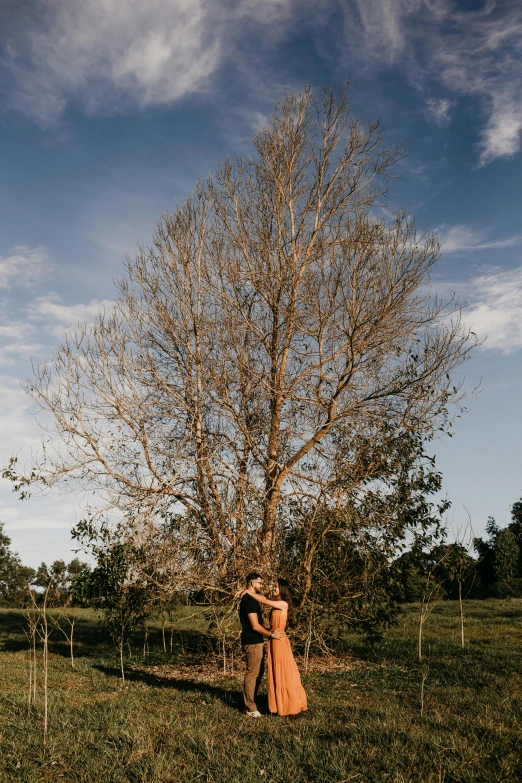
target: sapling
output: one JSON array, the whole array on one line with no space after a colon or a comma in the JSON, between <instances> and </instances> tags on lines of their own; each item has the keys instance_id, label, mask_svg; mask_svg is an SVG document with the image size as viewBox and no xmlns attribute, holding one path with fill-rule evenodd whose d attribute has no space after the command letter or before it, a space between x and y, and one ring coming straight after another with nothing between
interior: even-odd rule
<instances>
[{"instance_id":1,"label":"sapling","mask_svg":"<svg viewBox=\"0 0 522 783\"><path fill-rule=\"evenodd\" d=\"M436 578L437 569L447 560L449 551L445 550L441 557L428 570L423 594L420 607L419 620L418 643L418 661L421 662L423 658L422 651L423 635L424 625L426 621L431 614L435 605L436 600L440 597L441 587L444 580L440 580Z\"/></svg>"},{"instance_id":2,"label":"sapling","mask_svg":"<svg viewBox=\"0 0 522 783\"><path fill-rule=\"evenodd\" d=\"M475 567L475 561L467 554L474 537L471 522L471 518L468 511L468 526L463 537L459 535L457 542L458 546L455 554L453 566L454 568L454 576L458 585L459 614L460 622L461 647L465 648L464 620L463 601L463 586L470 572ZM468 592L471 588L470 585Z\"/></svg>"},{"instance_id":3,"label":"sapling","mask_svg":"<svg viewBox=\"0 0 522 783\"><path fill-rule=\"evenodd\" d=\"M51 584L51 581L43 593L43 601L41 609L41 620L39 628L39 632L40 638L43 644L43 684L44 706L43 743L44 753L46 749L48 730L48 672L49 650L49 638L52 631L49 627L47 608L48 595Z\"/></svg>"},{"instance_id":4,"label":"sapling","mask_svg":"<svg viewBox=\"0 0 522 783\"><path fill-rule=\"evenodd\" d=\"M48 717L49 713L48 704L48 672L49 650L49 639L52 632L50 625L48 613L48 597L52 582L50 581L43 593L40 604L37 603L34 593L29 591L32 606L25 614L28 624L28 630L26 634L30 644L30 678L28 698L28 711L36 701L37 687L37 640L41 641L43 646L42 660L44 716L43 725L43 747L45 752L48 734Z\"/></svg>"},{"instance_id":5,"label":"sapling","mask_svg":"<svg viewBox=\"0 0 522 783\"><path fill-rule=\"evenodd\" d=\"M27 610L24 615L27 622L28 628L24 631L29 643L29 676L28 699L28 711L30 711L31 707L36 701L37 689L37 653L36 646L38 619L38 614L34 604L33 607Z\"/></svg>"},{"instance_id":6,"label":"sapling","mask_svg":"<svg viewBox=\"0 0 522 783\"><path fill-rule=\"evenodd\" d=\"M74 631L78 616L74 608L70 606L65 606L59 610L58 616L54 617L50 616L49 620L53 627L61 633L63 634L69 646L71 665L73 669L75 668L74 653ZM67 624L69 628L68 629L62 625L62 622ZM68 602L70 604L70 598Z\"/></svg>"}]
</instances>

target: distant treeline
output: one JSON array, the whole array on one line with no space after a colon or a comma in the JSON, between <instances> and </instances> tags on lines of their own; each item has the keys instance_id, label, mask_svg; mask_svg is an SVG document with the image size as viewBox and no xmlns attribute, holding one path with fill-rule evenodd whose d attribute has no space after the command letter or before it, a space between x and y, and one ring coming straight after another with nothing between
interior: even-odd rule
<instances>
[{"instance_id":1,"label":"distant treeline","mask_svg":"<svg viewBox=\"0 0 522 783\"><path fill-rule=\"evenodd\" d=\"M18 555L11 551L11 539L3 532L4 525L0 522L0 606L25 608L31 604L31 591L36 598L48 588L49 605L61 606L73 601L72 591L73 583L79 575L90 571L89 565L75 558L67 564L62 560L56 560L49 566L44 562L36 569L23 565Z\"/></svg>"},{"instance_id":2,"label":"distant treeline","mask_svg":"<svg viewBox=\"0 0 522 783\"><path fill-rule=\"evenodd\" d=\"M488 519L485 538L476 537L472 541L473 554L461 543L439 543L428 551L412 548L390 563L386 580L388 596L393 602L408 603L422 600L428 586L437 585L439 597L451 600L459 599L459 590L463 598L480 599L491 597L522 597L522 498L511 507L512 522L501 529L493 518ZM37 597L48 589L48 605L89 604L84 587L87 575L91 572L90 566L76 558L67 564L62 560L56 560L49 567L44 561L37 570L23 565L18 555L11 551L11 540L3 531L4 524L0 523L0 607L25 607L31 603L31 593ZM348 565L352 569L357 561L352 560Z\"/></svg>"},{"instance_id":3,"label":"distant treeline","mask_svg":"<svg viewBox=\"0 0 522 783\"><path fill-rule=\"evenodd\" d=\"M437 582L445 599L458 600L460 583L463 598L482 599L490 597L522 597L522 500L512 506L512 521L506 528L500 528L493 518L489 518L486 527L487 538L475 537L472 542L474 557L461 543L438 544L428 552L418 551L407 551L392 564L396 579L397 599L405 603L422 600L427 581Z\"/></svg>"}]
</instances>

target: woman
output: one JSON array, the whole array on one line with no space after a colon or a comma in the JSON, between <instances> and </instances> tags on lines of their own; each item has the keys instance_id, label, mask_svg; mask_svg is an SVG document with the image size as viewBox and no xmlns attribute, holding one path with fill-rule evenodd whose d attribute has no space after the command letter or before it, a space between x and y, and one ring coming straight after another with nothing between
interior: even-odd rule
<instances>
[{"instance_id":1,"label":"woman","mask_svg":"<svg viewBox=\"0 0 522 783\"><path fill-rule=\"evenodd\" d=\"M268 692L268 703L270 712L282 716L294 716L307 709L307 697L301 682L299 671L293 656L289 641L285 633L282 639L271 639L268 643L267 666ZM252 597L261 604L271 607L270 618L270 627L272 631L284 631L288 620L292 618L293 608L293 596L288 582L283 579L277 579L278 592L274 599L269 599L262 595L257 593Z\"/></svg>"}]
</instances>

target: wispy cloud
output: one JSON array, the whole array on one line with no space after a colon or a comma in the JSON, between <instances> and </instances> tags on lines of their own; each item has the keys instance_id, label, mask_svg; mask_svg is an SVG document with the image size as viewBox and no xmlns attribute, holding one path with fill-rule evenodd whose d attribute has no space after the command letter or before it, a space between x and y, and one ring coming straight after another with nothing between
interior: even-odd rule
<instances>
[{"instance_id":1,"label":"wispy cloud","mask_svg":"<svg viewBox=\"0 0 522 783\"><path fill-rule=\"evenodd\" d=\"M481 132L478 147L480 164L485 166L497 158L510 158L520 149L520 134L522 126L522 7L518 4L501 4L491 3L482 10L464 13L455 10L455 5L448 6L439 34L433 39L430 68L440 68L440 77L447 87L458 93L477 96L482 99L483 110L487 121Z\"/></svg>"},{"instance_id":2,"label":"wispy cloud","mask_svg":"<svg viewBox=\"0 0 522 783\"><path fill-rule=\"evenodd\" d=\"M6 257L0 257L0 288L7 289L17 286L21 286L25 287L34 283L42 277L47 267L45 250L40 247L32 249L26 246L18 246L13 249L12 254Z\"/></svg>"},{"instance_id":3,"label":"wispy cloud","mask_svg":"<svg viewBox=\"0 0 522 783\"><path fill-rule=\"evenodd\" d=\"M435 231L440 243L442 252L448 254L455 254L470 251L479 251L491 249L498 249L515 246L522 243L522 235L514 236L496 240L491 240L487 238L487 233L484 229L479 229L464 225L447 226L441 225Z\"/></svg>"},{"instance_id":4,"label":"wispy cloud","mask_svg":"<svg viewBox=\"0 0 522 783\"><path fill-rule=\"evenodd\" d=\"M426 104L428 115L434 120L437 125L447 125L450 121L450 109L454 106L454 102L446 98L441 99L433 98L428 98Z\"/></svg>"},{"instance_id":5,"label":"wispy cloud","mask_svg":"<svg viewBox=\"0 0 522 783\"><path fill-rule=\"evenodd\" d=\"M91 323L98 314L103 311L108 312L112 309L114 302L107 299L101 300L93 299L87 304L80 303L71 305L65 305L57 294L52 293L35 298L27 307L28 318L31 323L37 324L49 334L58 339L63 338L68 331L75 328L78 324Z\"/></svg>"},{"instance_id":6,"label":"wispy cloud","mask_svg":"<svg viewBox=\"0 0 522 783\"><path fill-rule=\"evenodd\" d=\"M477 149L480 165L486 165L498 158L509 158L519 150L522 123L522 5L514 2L477 4L466 10L455 0L352 0L342 4L346 21L345 34L350 40L350 54L356 53L368 68L401 64L405 72L425 96L428 115L438 124L448 123L450 106L462 95L478 97L482 117ZM340 0L322 0L330 7L340 7Z\"/></svg>"},{"instance_id":7,"label":"wispy cloud","mask_svg":"<svg viewBox=\"0 0 522 783\"><path fill-rule=\"evenodd\" d=\"M2 452L0 458L0 467L10 454L24 447L32 447L38 442L39 434L33 418L28 413L32 401L23 390L19 381L6 375L0 375L0 393L2 400L2 405L0 411L0 425L2 433Z\"/></svg>"},{"instance_id":8,"label":"wispy cloud","mask_svg":"<svg viewBox=\"0 0 522 783\"><path fill-rule=\"evenodd\" d=\"M355 56L369 68L398 64L423 93L428 117L441 126L450 122L450 110L460 95L476 96L480 103L481 118L477 150L480 166L499 158L509 158L519 150L522 121L522 4L492 2L465 12L456 0L318 0L314 4L292 0L212 0L88 0L58 0L34 5L32 14L11 15L16 21L4 25L2 58L4 90L11 105L46 126L57 122L69 104L79 105L89 113L108 113L130 107L167 106L188 95L215 87L213 78L224 64L248 70L242 46L254 29L258 40L276 40L291 29L310 30L322 52L336 59L349 56L351 67ZM325 23L341 14L346 19L339 49L333 43L343 25Z\"/></svg>"},{"instance_id":9,"label":"wispy cloud","mask_svg":"<svg viewBox=\"0 0 522 783\"><path fill-rule=\"evenodd\" d=\"M424 6L424 0L355 0L355 4L360 20L365 40L364 44L367 51L372 57L383 59L390 63L394 61L404 54L408 46L409 31L406 23L408 18ZM353 19L353 8L344 7Z\"/></svg>"},{"instance_id":10,"label":"wispy cloud","mask_svg":"<svg viewBox=\"0 0 522 783\"><path fill-rule=\"evenodd\" d=\"M31 299L26 306L17 310L13 307L0 314L0 367L6 368L24 362L28 370L30 360L47 360L57 342L63 340L69 330L76 328L80 324L91 323L101 311L109 312L115 303L111 300L92 300L88 303L64 304L57 294L51 293Z\"/></svg>"},{"instance_id":11,"label":"wispy cloud","mask_svg":"<svg viewBox=\"0 0 522 783\"><path fill-rule=\"evenodd\" d=\"M79 103L89 112L110 112L128 105L139 108L166 105L207 87L210 78L231 53L235 36L239 35L245 24L256 23L262 31L285 15L291 0L266 0L262 4L244 0L232 4L225 0L149 0L145 3L140 0L60 0L35 6L33 15L23 14L23 18L4 31L4 54L2 60L4 71L9 77L11 105L45 125L56 123L69 102Z\"/></svg>"},{"instance_id":12,"label":"wispy cloud","mask_svg":"<svg viewBox=\"0 0 522 783\"><path fill-rule=\"evenodd\" d=\"M487 338L483 344L483 350L495 350L507 355L522 349L522 267L513 270L505 271L497 270L475 277L464 287L464 292L471 304L463 311L463 321L481 337Z\"/></svg>"}]
</instances>

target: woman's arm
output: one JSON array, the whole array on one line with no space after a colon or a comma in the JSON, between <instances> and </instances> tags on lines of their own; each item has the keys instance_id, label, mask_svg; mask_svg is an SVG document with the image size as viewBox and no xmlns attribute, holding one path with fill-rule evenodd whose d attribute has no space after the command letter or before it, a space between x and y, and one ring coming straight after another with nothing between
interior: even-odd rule
<instances>
[{"instance_id":1,"label":"woman's arm","mask_svg":"<svg viewBox=\"0 0 522 783\"><path fill-rule=\"evenodd\" d=\"M263 605L269 606L276 609L283 610L288 610L288 604L286 601L269 599L261 594L251 594L254 599L259 603Z\"/></svg>"}]
</instances>

